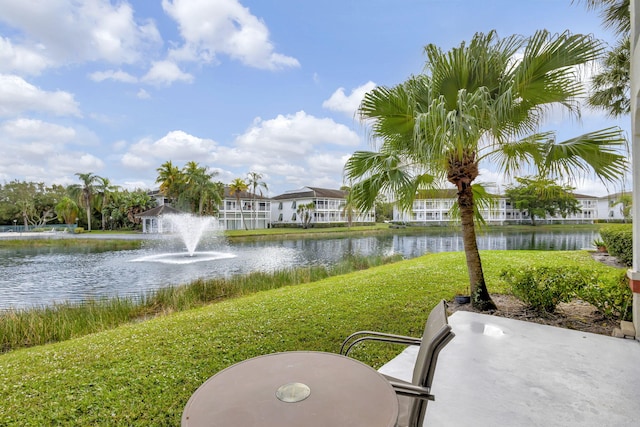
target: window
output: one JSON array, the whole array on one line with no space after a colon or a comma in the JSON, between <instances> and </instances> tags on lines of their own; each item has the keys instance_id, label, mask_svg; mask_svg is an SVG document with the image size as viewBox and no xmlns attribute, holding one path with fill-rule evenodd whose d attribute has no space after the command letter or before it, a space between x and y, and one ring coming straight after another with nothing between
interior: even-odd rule
<instances>
[{"instance_id":1,"label":"window","mask_svg":"<svg viewBox=\"0 0 640 427\"><path fill-rule=\"evenodd\" d=\"M297 220L297 216L296 213L293 213L291 219L292 221L296 221Z\"/></svg>"},{"instance_id":2,"label":"window","mask_svg":"<svg viewBox=\"0 0 640 427\"><path fill-rule=\"evenodd\" d=\"M293 201L291 207L293 209L297 208L296 207L296 201Z\"/></svg>"},{"instance_id":3,"label":"window","mask_svg":"<svg viewBox=\"0 0 640 427\"><path fill-rule=\"evenodd\" d=\"M282 210L283 206L282 202L279 202L278 207L279 210Z\"/></svg>"},{"instance_id":4,"label":"window","mask_svg":"<svg viewBox=\"0 0 640 427\"><path fill-rule=\"evenodd\" d=\"M283 219L283 215L281 212L278 217L278 221L280 221L280 223Z\"/></svg>"}]
</instances>

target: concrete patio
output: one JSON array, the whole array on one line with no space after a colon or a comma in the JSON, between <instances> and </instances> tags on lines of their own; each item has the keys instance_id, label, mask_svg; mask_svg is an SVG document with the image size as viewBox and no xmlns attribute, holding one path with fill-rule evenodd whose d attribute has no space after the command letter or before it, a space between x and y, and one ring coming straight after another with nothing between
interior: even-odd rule
<instances>
[{"instance_id":1,"label":"concrete patio","mask_svg":"<svg viewBox=\"0 0 640 427\"><path fill-rule=\"evenodd\" d=\"M470 312L457 311L448 318L456 336L439 355L432 391L437 400L428 404L425 426L640 426L640 341L610 337ZM401 379L410 380L418 347L410 347L379 370Z\"/></svg>"}]
</instances>

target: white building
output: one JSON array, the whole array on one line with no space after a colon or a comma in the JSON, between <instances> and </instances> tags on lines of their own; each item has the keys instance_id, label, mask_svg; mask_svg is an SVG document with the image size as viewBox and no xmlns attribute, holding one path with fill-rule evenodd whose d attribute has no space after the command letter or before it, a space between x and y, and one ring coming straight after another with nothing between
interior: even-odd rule
<instances>
[{"instance_id":1,"label":"white building","mask_svg":"<svg viewBox=\"0 0 640 427\"><path fill-rule=\"evenodd\" d=\"M347 195L346 191L311 187L304 187L300 189L288 191L272 198L271 221L273 225L292 225L297 224L302 225L303 221L299 212L299 206L313 204L314 208L310 210L311 218L311 224L333 224L349 222L349 214L346 201ZM351 218L351 223L375 223L375 210L366 213L354 212Z\"/></svg>"},{"instance_id":2,"label":"white building","mask_svg":"<svg viewBox=\"0 0 640 427\"><path fill-rule=\"evenodd\" d=\"M456 190L439 190L429 192L429 197L415 198L411 211L401 211L394 205L393 220L397 222L431 225L445 225L453 221L451 210L456 202ZM580 206L580 212L568 215L564 218L560 216L536 219L536 223L592 223L596 221L620 221L624 219L620 205L615 205L621 194L616 194L602 197L574 194ZM480 212L486 223L498 225L530 223L530 218L527 212L516 209L505 196L495 195L489 206L480 208Z\"/></svg>"},{"instance_id":3,"label":"white building","mask_svg":"<svg viewBox=\"0 0 640 427\"><path fill-rule=\"evenodd\" d=\"M264 229L269 227L272 215L271 210L271 200L262 196L253 194L248 192L240 192L237 196L230 193L228 186L225 186L223 202L219 207L218 219L222 227L227 230L250 229Z\"/></svg>"}]
</instances>

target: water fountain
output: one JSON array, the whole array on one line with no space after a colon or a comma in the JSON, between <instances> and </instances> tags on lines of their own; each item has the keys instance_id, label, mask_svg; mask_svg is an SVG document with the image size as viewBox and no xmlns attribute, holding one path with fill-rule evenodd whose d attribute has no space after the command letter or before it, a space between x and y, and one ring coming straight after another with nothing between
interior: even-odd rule
<instances>
[{"instance_id":1,"label":"water fountain","mask_svg":"<svg viewBox=\"0 0 640 427\"><path fill-rule=\"evenodd\" d=\"M216 218L208 216L199 216L188 214L171 214L165 215L160 219L165 223L163 229L173 229L173 235L177 235L185 246L186 252L174 252L150 255L133 260L133 261L138 262L144 261L149 262L157 262L171 264L189 264L197 262L210 261L221 259L237 257L231 253L212 251L196 252L197 247L204 236L208 233L221 234L222 230Z\"/></svg>"}]
</instances>

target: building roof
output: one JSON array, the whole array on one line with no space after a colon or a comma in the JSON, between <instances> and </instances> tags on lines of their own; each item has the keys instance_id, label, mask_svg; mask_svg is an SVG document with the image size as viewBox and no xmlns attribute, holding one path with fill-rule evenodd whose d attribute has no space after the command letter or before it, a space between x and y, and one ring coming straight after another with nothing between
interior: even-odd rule
<instances>
[{"instance_id":1,"label":"building roof","mask_svg":"<svg viewBox=\"0 0 640 427\"><path fill-rule=\"evenodd\" d=\"M255 199L268 200L270 199L259 194L254 195L253 193L246 191L242 191L240 192L239 193L239 198L247 200L248 199ZM224 188L224 199L235 199L237 198L235 193L231 194L229 185L225 185Z\"/></svg>"},{"instance_id":2,"label":"building roof","mask_svg":"<svg viewBox=\"0 0 640 427\"><path fill-rule=\"evenodd\" d=\"M303 198L316 198L320 197L324 198L345 199L348 193L342 190L329 189L314 187L305 187L295 190L291 190L279 195L272 198L274 200L302 199Z\"/></svg>"},{"instance_id":3,"label":"building roof","mask_svg":"<svg viewBox=\"0 0 640 427\"><path fill-rule=\"evenodd\" d=\"M182 214L186 213L170 206L165 204L166 205L161 205L138 214L134 215L136 218L153 217L158 217L167 214Z\"/></svg>"}]
</instances>

